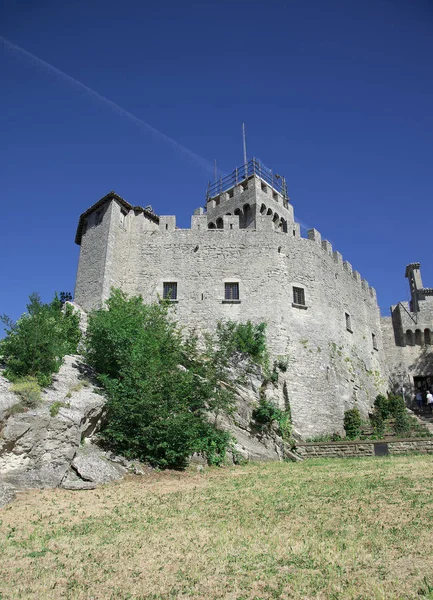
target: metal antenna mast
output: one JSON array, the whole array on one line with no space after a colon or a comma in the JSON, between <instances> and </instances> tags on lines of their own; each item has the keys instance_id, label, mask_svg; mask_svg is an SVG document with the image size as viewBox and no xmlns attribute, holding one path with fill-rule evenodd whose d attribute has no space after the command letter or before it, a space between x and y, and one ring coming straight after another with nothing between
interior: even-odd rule
<instances>
[{"instance_id":1,"label":"metal antenna mast","mask_svg":"<svg viewBox=\"0 0 433 600\"><path fill-rule=\"evenodd\" d=\"M214 159L214 180L216 184L217 178L217 161L218 160Z\"/></svg>"},{"instance_id":2,"label":"metal antenna mast","mask_svg":"<svg viewBox=\"0 0 433 600\"><path fill-rule=\"evenodd\" d=\"M243 142L244 166L245 168L245 176L247 176L247 157L246 144L246 140L245 125L243 122L242 126Z\"/></svg>"}]
</instances>

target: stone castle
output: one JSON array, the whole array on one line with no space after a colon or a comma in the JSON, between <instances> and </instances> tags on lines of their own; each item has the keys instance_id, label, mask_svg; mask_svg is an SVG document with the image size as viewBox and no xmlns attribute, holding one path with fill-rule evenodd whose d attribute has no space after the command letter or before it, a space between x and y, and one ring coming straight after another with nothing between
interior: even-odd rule
<instances>
[{"instance_id":1,"label":"stone castle","mask_svg":"<svg viewBox=\"0 0 433 600\"><path fill-rule=\"evenodd\" d=\"M412 294L411 304L399 303L391 309L392 317L381 317L375 290L315 229L308 230L308 238L302 237L287 192L285 180L254 159L208 188L205 208L197 209L192 217L190 230L177 228L175 216L157 216L150 207L133 206L114 192L108 193L80 216L75 241L81 246L74 301L86 311L99 307L109 297L112 286L120 288L130 295L141 295L146 303L165 296L175 305L176 317L181 324L199 330L214 329L219 320L266 322L269 349L273 357L283 357L288 360L288 369L283 374L295 429L305 439L316 435L341 431L345 410L357 406L366 418L377 394L392 389L403 390L408 400L416 387L426 390L433 381L433 354L431 350L431 331L433 319L433 290L422 286L419 263L408 264L406 271Z\"/></svg>"}]
</instances>

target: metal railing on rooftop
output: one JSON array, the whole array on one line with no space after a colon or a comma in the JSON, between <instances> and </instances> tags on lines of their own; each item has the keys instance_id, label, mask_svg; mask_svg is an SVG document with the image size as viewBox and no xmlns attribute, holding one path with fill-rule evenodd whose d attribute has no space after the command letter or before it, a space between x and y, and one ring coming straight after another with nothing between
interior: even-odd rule
<instances>
[{"instance_id":1,"label":"metal railing on rooftop","mask_svg":"<svg viewBox=\"0 0 433 600\"><path fill-rule=\"evenodd\" d=\"M209 183L206 195L206 199L208 200L240 184L252 176L256 175L277 192L282 195L284 199L288 200L287 187L286 182L284 177L277 174L263 165L260 160L253 158L249 162L242 166L237 168L230 174L217 180L213 184Z\"/></svg>"}]
</instances>

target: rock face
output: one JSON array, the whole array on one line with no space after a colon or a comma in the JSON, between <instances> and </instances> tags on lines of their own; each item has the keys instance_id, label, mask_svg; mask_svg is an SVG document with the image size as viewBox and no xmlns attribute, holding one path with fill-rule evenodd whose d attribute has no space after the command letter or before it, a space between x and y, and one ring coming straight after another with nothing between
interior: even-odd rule
<instances>
[{"instance_id":1,"label":"rock face","mask_svg":"<svg viewBox=\"0 0 433 600\"><path fill-rule=\"evenodd\" d=\"M14 414L8 411L20 399L10 391L11 385L0 373L0 506L12 500L16 489L62 487L75 490L93 489L96 485L119 479L127 472L144 473L143 467L111 453L103 451L91 442L104 418L105 397L99 393L90 371L79 356L67 356L58 374L54 376L52 385L43 392L43 400L38 408ZM217 416L216 421L218 428L230 431L236 439L233 460L241 457L247 460L280 460L291 455L289 449L273 427L261 427L254 423L253 413L261 394L283 409L289 404L284 380L271 384L265 384L262 370L257 367L245 377L242 385L236 384L236 410L232 416ZM243 366L238 364L231 372L234 381Z\"/></svg>"},{"instance_id":2,"label":"rock face","mask_svg":"<svg viewBox=\"0 0 433 600\"><path fill-rule=\"evenodd\" d=\"M278 434L278 428L274 426L261 426L253 421L253 413L258 404L261 395L281 409L284 410L289 408L289 401L285 379L280 375L275 383L266 382L261 366L248 367L248 369L248 376L244 377L242 384L236 383L235 387L236 393L236 408L232 416L222 415L217 418L217 426L221 429L228 431L236 438L234 449L236 461L236 454L246 460L258 461L275 460L281 460L285 458L297 459L290 451L289 447ZM246 367L239 362L236 367L231 370L231 377L235 380Z\"/></svg>"},{"instance_id":3,"label":"rock face","mask_svg":"<svg viewBox=\"0 0 433 600\"><path fill-rule=\"evenodd\" d=\"M58 374L54 376L53 384L43 392L43 401L38 408L15 414L8 415L8 409L18 402L18 398L10 391L10 383L0 375L0 472L3 486L7 485L4 493L0 492L0 504L6 502L13 489L56 487L62 485L63 480L68 478L72 462L76 457L82 440L89 438L96 432L104 416L105 398L96 392L89 371L77 356L67 356ZM114 476L112 472L105 480L102 469L98 482L112 480ZM117 469L117 478L122 476L121 469Z\"/></svg>"}]
</instances>

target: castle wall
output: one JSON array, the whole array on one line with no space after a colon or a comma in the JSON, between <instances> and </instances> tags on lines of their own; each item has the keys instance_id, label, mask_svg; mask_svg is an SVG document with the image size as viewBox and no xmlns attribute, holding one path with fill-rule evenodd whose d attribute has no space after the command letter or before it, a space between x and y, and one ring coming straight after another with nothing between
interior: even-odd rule
<instances>
[{"instance_id":1,"label":"castle wall","mask_svg":"<svg viewBox=\"0 0 433 600\"><path fill-rule=\"evenodd\" d=\"M93 308L100 306L104 295L104 291L106 271L106 263L108 250L108 243L112 213L115 207L115 203L106 202L104 205L87 217L85 224L85 229L82 236L77 276L74 295L82 308L87 311Z\"/></svg>"},{"instance_id":2,"label":"castle wall","mask_svg":"<svg viewBox=\"0 0 433 600\"><path fill-rule=\"evenodd\" d=\"M382 336L386 362L388 366L391 387L396 392L401 393L402 388L405 387L405 395L407 402L411 404L415 390L413 377L430 377L433 382L433 345L425 343L424 331L428 326L431 330L433 319L429 322L422 314L416 324L405 312L401 307L394 307L393 317L381 317ZM407 331L411 331L411 344L409 342ZM416 334L419 330L420 339Z\"/></svg>"},{"instance_id":3,"label":"castle wall","mask_svg":"<svg viewBox=\"0 0 433 600\"><path fill-rule=\"evenodd\" d=\"M130 211L128 228L121 233L113 218L108 243L107 280L102 293L107 295L111 286L119 286L130 294L141 294L146 302L151 302L162 296L163 282L177 282L177 301L173 303L178 321L191 328L214 330L218 320L268 322L268 345L273 356L287 356L289 360L287 373L279 375L286 379L295 428L305 437L342 430L344 411L356 404L365 416L377 393L385 389L385 381L381 379L383 351L378 310L374 291L332 248L328 241L322 241L318 232L312 231L309 239L273 230L272 222L267 217L257 217L257 229L238 229L238 217L224 217L224 230L207 230L207 215L193 216L192 229L186 230L175 229L175 217L161 217L159 228L154 224L150 228L143 217ZM240 302L229 302L224 299L225 282L239 282ZM306 307L293 306L293 286L305 289ZM86 299L86 305L77 297L76 302L88 308L95 298L93 291ZM345 313L350 315L352 332L347 330ZM372 333L376 336L377 350L373 348ZM80 290L85 289L85 282L80 282Z\"/></svg>"}]
</instances>

